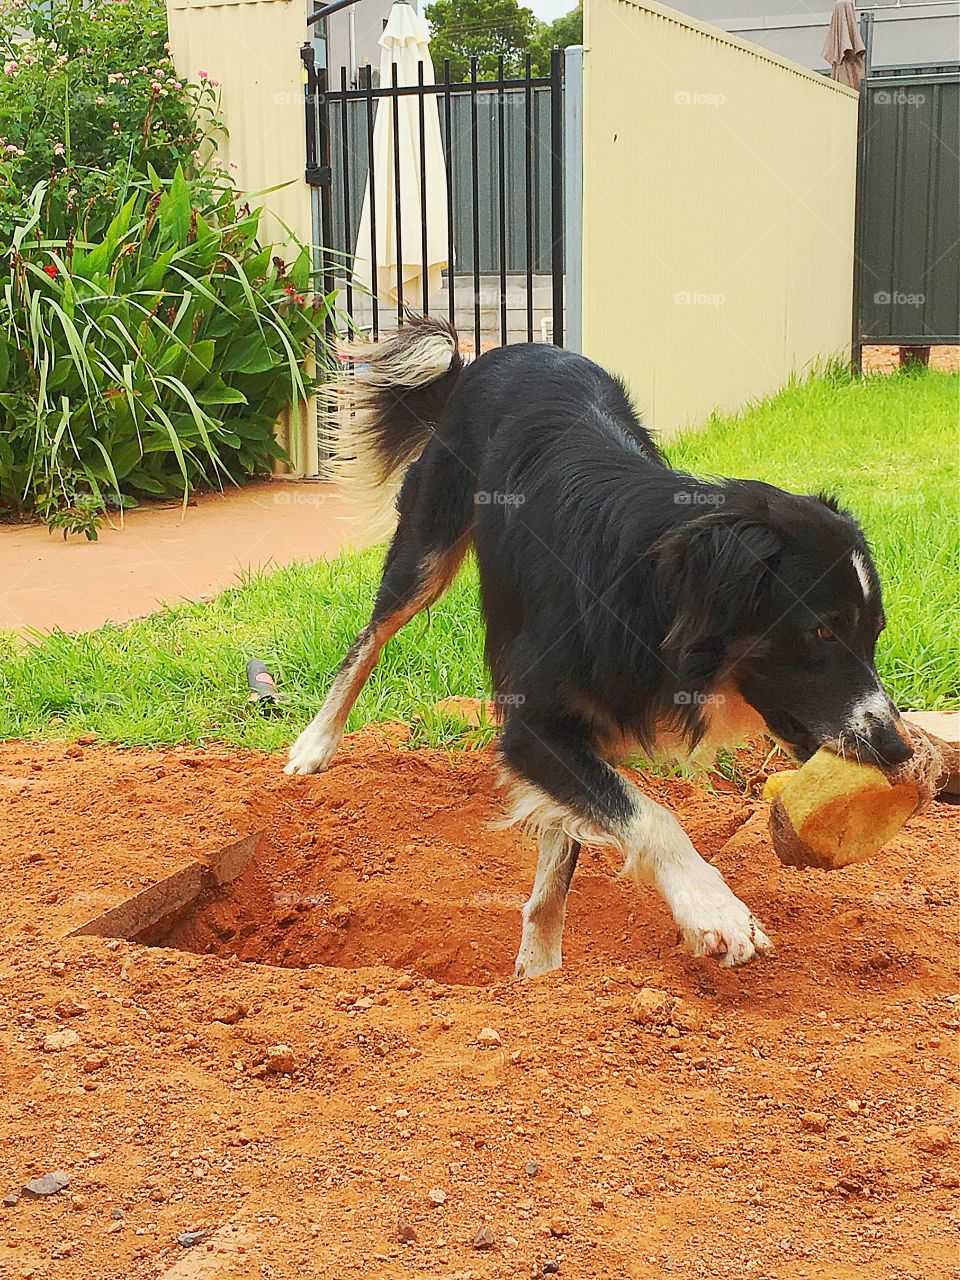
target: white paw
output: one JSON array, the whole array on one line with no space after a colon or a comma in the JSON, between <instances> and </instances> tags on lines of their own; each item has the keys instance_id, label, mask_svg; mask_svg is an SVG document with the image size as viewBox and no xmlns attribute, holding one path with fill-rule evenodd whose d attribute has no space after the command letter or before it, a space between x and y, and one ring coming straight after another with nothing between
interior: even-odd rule
<instances>
[{"instance_id":1,"label":"white paw","mask_svg":"<svg viewBox=\"0 0 960 1280\"><path fill-rule=\"evenodd\" d=\"M725 967L746 963L758 955L771 951L773 944L747 906L734 895L717 872L715 881L702 881L698 892L689 895L683 911L674 911L685 942L692 955L716 957Z\"/></svg>"},{"instance_id":2,"label":"white paw","mask_svg":"<svg viewBox=\"0 0 960 1280\"><path fill-rule=\"evenodd\" d=\"M283 771L288 774L307 775L324 770L331 761L341 741L341 735L320 732L309 726L299 736L290 748L288 762Z\"/></svg>"},{"instance_id":3,"label":"white paw","mask_svg":"<svg viewBox=\"0 0 960 1280\"><path fill-rule=\"evenodd\" d=\"M545 937L543 931L530 923L524 925L521 944L515 965L515 976L520 979L534 978L562 967L562 956L560 939L552 940Z\"/></svg>"}]
</instances>

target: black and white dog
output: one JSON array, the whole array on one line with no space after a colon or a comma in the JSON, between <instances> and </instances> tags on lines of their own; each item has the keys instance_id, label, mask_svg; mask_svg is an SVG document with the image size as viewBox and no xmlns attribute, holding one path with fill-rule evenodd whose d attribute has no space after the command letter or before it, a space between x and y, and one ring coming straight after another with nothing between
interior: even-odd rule
<instances>
[{"instance_id":1,"label":"black and white dog","mask_svg":"<svg viewBox=\"0 0 960 1280\"><path fill-rule=\"evenodd\" d=\"M559 967L566 898L582 842L615 845L633 879L653 884L665 899L691 952L739 965L772 945L756 920L672 817L613 767L632 752L713 746L763 728L796 757L804 760L821 746L892 765L909 757L896 710L874 670L874 647L884 623L880 585L863 532L830 498L793 495L753 480L704 481L671 469L640 422L622 385L590 360L544 344L493 349L465 368L452 329L434 319L414 319L364 355L368 365L342 389L336 450L353 491L372 490L400 513L371 619L351 645L319 714L292 746L286 772L306 775L327 766L340 743L348 713L388 638L447 589L471 543L476 547L487 628L486 654L503 719L499 750L512 794L512 817L539 833L539 858L532 894L524 909L517 974L531 977Z\"/></svg>"}]
</instances>

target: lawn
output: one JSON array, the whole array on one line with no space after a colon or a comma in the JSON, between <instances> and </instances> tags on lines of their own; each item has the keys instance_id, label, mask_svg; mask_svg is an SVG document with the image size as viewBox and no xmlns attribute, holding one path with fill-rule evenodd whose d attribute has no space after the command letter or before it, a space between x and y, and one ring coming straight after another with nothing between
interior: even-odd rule
<instances>
[{"instance_id":1,"label":"lawn","mask_svg":"<svg viewBox=\"0 0 960 1280\"><path fill-rule=\"evenodd\" d=\"M248 580L208 602L173 607L139 621L75 636L53 634L28 645L0 635L0 738L45 735L60 737L95 731L102 739L135 745L211 739L265 749L282 747L315 710L344 651L370 613L382 552L375 550L325 563L305 563ZM889 625L879 647L879 669L901 706L943 708L960 703L960 672L956 588L960 558L956 424L960 378L925 371L854 381L841 374L814 377L734 416L718 417L702 432L672 445L672 462L697 473L756 477L799 491L830 490L858 514L873 545L885 590ZM475 569L468 565L445 598L390 643L351 717L351 728L373 719L425 719L427 739L443 732L426 713L437 700L450 695L481 696L486 687ZM283 714L269 718L248 703L244 667L250 656L262 657L278 676L288 700Z\"/></svg>"}]
</instances>

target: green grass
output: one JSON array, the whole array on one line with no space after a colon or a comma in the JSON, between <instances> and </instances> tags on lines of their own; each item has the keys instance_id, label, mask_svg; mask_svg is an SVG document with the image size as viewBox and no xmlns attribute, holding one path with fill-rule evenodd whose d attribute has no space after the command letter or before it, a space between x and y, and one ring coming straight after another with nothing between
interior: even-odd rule
<instances>
[{"instance_id":1,"label":"green grass","mask_svg":"<svg viewBox=\"0 0 960 1280\"><path fill-rule=\"evenodd\" d=\"M56 633L28 644L0 635L0 738L97 732L102 739L131 745L216 740L257 748L279 748L312 715L340 658L371 610L382 552L375 550L250 577L211 601L168 608L148 618L75 636ZM886 591L889 625L880 645L879 666L899 704L930 708L955 705L960 697L960 648L957 643L958 519L957 417L959 378L927 372L855 381L834 373L793 386L737 416L716 418L703 433L679 441L669 450L675 464L696 472L758 477L799 491L830 490L858 513L873 544ZM486 688L475 568L468 564L449 593L390 643L352 714L350 728L374 719L418 720L417 740L447 742L447 728L428 710L443 696L481 696ZM282 715L268 718L246 700L245 660L262 657L278 676L288 700Z\"/></svg>"}]
</instances>

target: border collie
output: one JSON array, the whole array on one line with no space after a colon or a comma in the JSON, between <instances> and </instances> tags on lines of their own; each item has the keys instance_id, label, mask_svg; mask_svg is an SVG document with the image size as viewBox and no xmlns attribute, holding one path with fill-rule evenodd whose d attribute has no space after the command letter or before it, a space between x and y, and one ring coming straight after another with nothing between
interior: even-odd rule
<instances>
[{"instance_id":1,"label":"border collie","mask_svg":"<svg viewBox=\"0 0 960 1280\"><path fill-rule=\"evenodd\" d=\"M486 655L502 720L499 751L515 820L537 832L540 850L532 893L525 906L516 974L528 978L559 967L566 898L582 842L612 845L623 855L625 875L657 887L692 954L739 965L772 947L759 922L695 848L673 816L646 796L614 767L634 752L692 751L764 730L800 761L822 746L890 765L910 757L895 708L876 674L873 649L884 624L880 584L864 535L855 520L828 497L796 496L755 480L701 480L671 468L634 410L623 385L593 362L569 351L537 344L497 348L464 365L454 330L436 319L412 317L396 334L364 350L365 366L335 390L334 454L350 492L379 496L382 510L399 516L371 618L348 651L319 714L291 747L287 773L308 774L327 767L340 742L349 712L387 640L449 587L471 543L476 548L486 626Z\"/></svg>"}]
</instances>

